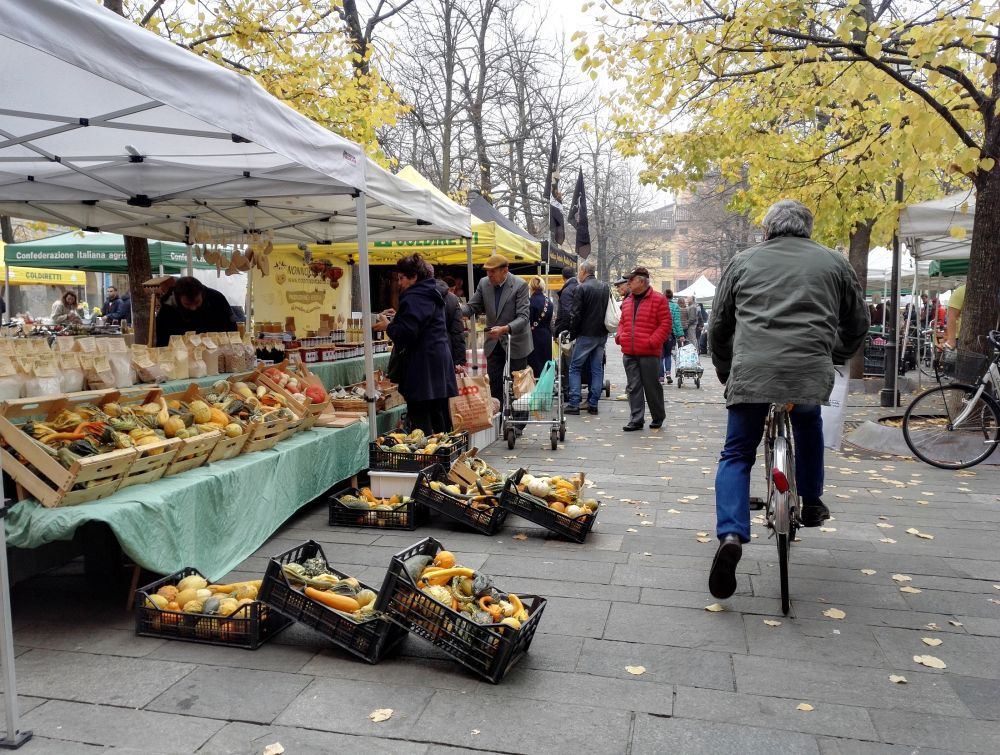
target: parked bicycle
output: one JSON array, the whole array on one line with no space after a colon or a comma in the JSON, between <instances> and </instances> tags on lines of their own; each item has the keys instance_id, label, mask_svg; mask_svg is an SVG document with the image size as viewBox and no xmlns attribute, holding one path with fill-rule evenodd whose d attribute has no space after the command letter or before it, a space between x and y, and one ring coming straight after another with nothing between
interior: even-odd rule
<instances>
[{"instance_id":1,"label":"parked bicycle","mask_svg":"<svg viewBox=\"0 0 1000 755\"><path fill-rule=\"evenodd\" d=\"M944 358L935 362L939 385L917 396L908 407L903 417L903 435L908 446L917 458L938 468L959 470L979 464L993 453L1000 442L1000 404L996 398L1000 385L1000 331L993 330L986 336L994 351L992 358L969 352L951 352L957 359L976 358L987 361L985 371L974 384L956 383L944 384L941 373Z\"/></svg>"}]
</instances>

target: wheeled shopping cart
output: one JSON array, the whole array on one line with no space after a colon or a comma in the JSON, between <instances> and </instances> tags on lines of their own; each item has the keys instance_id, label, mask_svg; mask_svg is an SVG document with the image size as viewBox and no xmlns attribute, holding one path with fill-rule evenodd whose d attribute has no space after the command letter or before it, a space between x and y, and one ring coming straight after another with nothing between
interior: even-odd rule
<instances>
[{"instance_id":1,"label":"wheeled shopping cart","mask_svg":"<svg viewBox=\"0 0 1000 755\"><path fill-rule=\"evenodd\" d=\"M545 368L554 370L554 380L551 390L537 391L544 386L539 384L533 393L518 398L514 397L514 385L510 357L510 337L508 334L506 346L506 361L503 379L503 399L501 409L501 435L506 439L509 450L515 448L516 440L526 425L548 426L552 451L556 450L559 442L565 440L566 428L561 397L563 377L561 367L561 360L555 359L548 362Z\"/></svg>"},{"instance_id":2,"label":"wheeled shopping cart","mask_svg":"<svg viewBox=\"0 0 1000 755\"><path fill-rule=\"evenodd\" d=\"M700 388L700 384L704 371L699 358L697 347L694 344L688 343L677 348L676 365L676 383L678 388L682 387L684 378L687 377L693 379L696 388Z\"/></svg>"}]
</instances>

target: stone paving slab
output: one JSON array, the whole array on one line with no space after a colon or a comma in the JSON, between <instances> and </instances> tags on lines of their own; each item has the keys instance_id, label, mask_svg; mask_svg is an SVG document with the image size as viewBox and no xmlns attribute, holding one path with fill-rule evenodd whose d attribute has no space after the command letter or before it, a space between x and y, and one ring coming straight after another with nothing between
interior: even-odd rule
<instances>
[{"instance_id":1,"label":"stone paving slab","mask_svg":"<svg viewBox=\"0 0 1000 755\"><path fill-rule=\"evenodd\" d=\"M779 615L776 548L759 523L739 567L739 593L721 602L707 593L707 574L714 551L714 472L726 420L720 389L710 371L701 390L666 388L667 421L663 430L623 434L627 402L602 400L600 417L569 417L567 442L554 452L543 435L521 440L513 452L500 442L483 453L498 468L587 474L589 494L604 501L597 523L584 545L568 542L512 515L499 533L489 538L439 516L415 532L330 528L323 500L303 509L233 573L247 579L260 577L270 556L314 538L336 566L378 588L390 557L425 536L436 537L466 565L490 573L505 588L550 599L530 651L498 686L488 684L427 642L412 636L378 666L364 663L309 628L296 624L255 652L137 637L122 595L95 596L78 563L14 587L14 624L24 725L37 733L27 753L258 753L277 741L291 754L332 752L417 753L738 753L853 755L998 751L1000 735L1000 550L1000 489L994 468L957 473L934 469L905 458L849 450L826 454L827 500L835 516L825 531L803 530L791 553L792 615ZM850 419L877 418L877 397L851 395ZM941 672L912 662L917 653L939 656L948 666ZM618 386L624 384L620 358L610 349L607 373ZM377 725L367 717L375 708L393 708L392 718ZM925 541L905 532L911 526L935 536ZM823 615L833 606L847 613L840 621ZM939 647L924 646L922 637L943 639ZM892 684L889 674L905 675L907 684ZM644 674L628 674L625 666L644 666ZM723 612L704 610L719 601ZM907 584L922 592L899 592Z\"/></svg>"}]
</instances>

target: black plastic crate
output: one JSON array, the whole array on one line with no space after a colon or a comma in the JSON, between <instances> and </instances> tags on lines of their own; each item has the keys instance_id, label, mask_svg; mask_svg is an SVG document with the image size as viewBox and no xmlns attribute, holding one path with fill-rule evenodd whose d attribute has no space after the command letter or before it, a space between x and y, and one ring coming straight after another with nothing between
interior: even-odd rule
<instances>
[{"instance_id":1,"label":"black plastic crate","mask_svg":"<svg viewBox=\"0 0 1000 755\"><path fill-rule=\"evenodd\" d=\"M241 607L229 616L187 613L160 609L147 603L149 596L165 585L173 584L190 575L204 576L192 568L187 568L137 590L134 609L137 635L249 649L253 650L290 625L291 621L259 600Z\"/></svg>"},{"instance_id":2,"label":"black plastic crate","mask_svg":"<svg viewBox=\"0 0 1000 755\"><path fill-rule=\"evenodd\" d=\"M500 682L508 672L527 652L536 631L546 604L546 599L533 595L519 595L530 617L517 630L498 625L480 625L432 598L417 587L406 570L405 561L414 556L426 556L433 558L443 546L434 538L426 538L392 557L377 603L377 609L405 629L429 641L466 667L495 684Z\"/></svg>"},{"instance_id":3,"label":"black plastic crate","mask_svg":"<svg viewBox=\"0 0 1000 755\"><path fill-rule=\"evenodd\" d=\"M416 526L416 507L412 495L407 502L390 511L369 509L353 508L341 502L340 498L345 495L361 496L358 488L347 488L331 495L329 499L329 526L362 527L413 531Z\"/></svg>"},{"instance_id":4,"label":"black plastic crate","mask_svg":"<svg viewBox=\"0 0 1000 755\"><path fill-rule=\"evenodd\" d=\"M436 466L420 471L414 490L414 499L421 505L445 515L483 534L494 535L502 526L507 517L507 512L499 505L499 495L497 505L484 509L473 508L462 500L443 492L435 490L430 486L431 480L445 482L447 477L449 467Z\"/></svg>"},{"instance_id":5,"label":"black plastic crate","mask_svg":"<svg viewBox=\"0 0 1000 755\"><path fill-rule=\"evenodd\" d=\"M282 569L282 565L295 562L300 562L318 555L327 559L319 543L310 540L270 559L258 598L288 618L306 625L327 637L337 645L370 663L376 663L405 638L407 633L391 622L379 617L358 621L312 600L291 585ZM348 576L329 566L329 572L341 578ZM361 582L363 588L374 589Z\"/></svg>"},{"instance_id":6,"label":"black plastic crate","mask_svg":"<svg viewBox=\"0 0 1000 755\"><path fill-rule=\"evenodd\" d=\"M369 469L387 471L418 472L434 464L442 464L448 467L468 448L468 433L462 432L456 436L451 444L431 455L421 455L406 453L385 451L379 448L377 443L371 442L369 448Z\"/></svg>"},{"instance_id":7,"label":"black plastic crate","mask_svg":"<svg viewBox=\"0 0 1000 755\"><path fill-rule=\"evenodd\" d=\"M578 543L583 543L591 530L597 518L597 511L573 518L541 505L521 494L516 486L525 472L522 468L517 474L507 479L500 497L500 504L503 509L535 523L558 535Z\"/></svg>"}]
</instances>

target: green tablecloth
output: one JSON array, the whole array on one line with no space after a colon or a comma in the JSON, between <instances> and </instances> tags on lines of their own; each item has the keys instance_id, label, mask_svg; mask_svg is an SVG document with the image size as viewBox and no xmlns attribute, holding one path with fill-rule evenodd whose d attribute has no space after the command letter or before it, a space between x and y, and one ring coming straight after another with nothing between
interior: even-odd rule
<instances>
[{"instance_id":1,"label":"green tablecloth","mask_svg":"<svg viewBox=\"0 0 1000 755\"><path fill-rule=\"evenodd\" d=\"M327 389L355 384L364 380L364 361L362 357L338 361L314 364L309 366L310 371L319 376ZM225 379L230 375L224 374L208 377L171 381L161 384L164 392L169 393L178 392L186 390L190 384L195 383L204 388L221 379ZM385 369L388 363L389 354L375 354L374 361L376 369Z\"/></svg>"},{"instance_id":2,"label":"green tablecloth","mask_svg":"<svg viewBox=\"0 0 1000 755\"><path fill-rule=\"evenodd\" d=\"M247 454L152 483L130 487L102 501L49 510L34 501L21 501L12 508L5 522L9 547L34 548L53 541L71 539L76 528L89 521L107 522L126 553L139 565L158 574L169 574L190 565L212 580L221 578L261 546L289 516L339 482L368 467L368 424L361 422L342 429L315 428L281 442L275 449Z\"/></svg>"}]
</instances>

